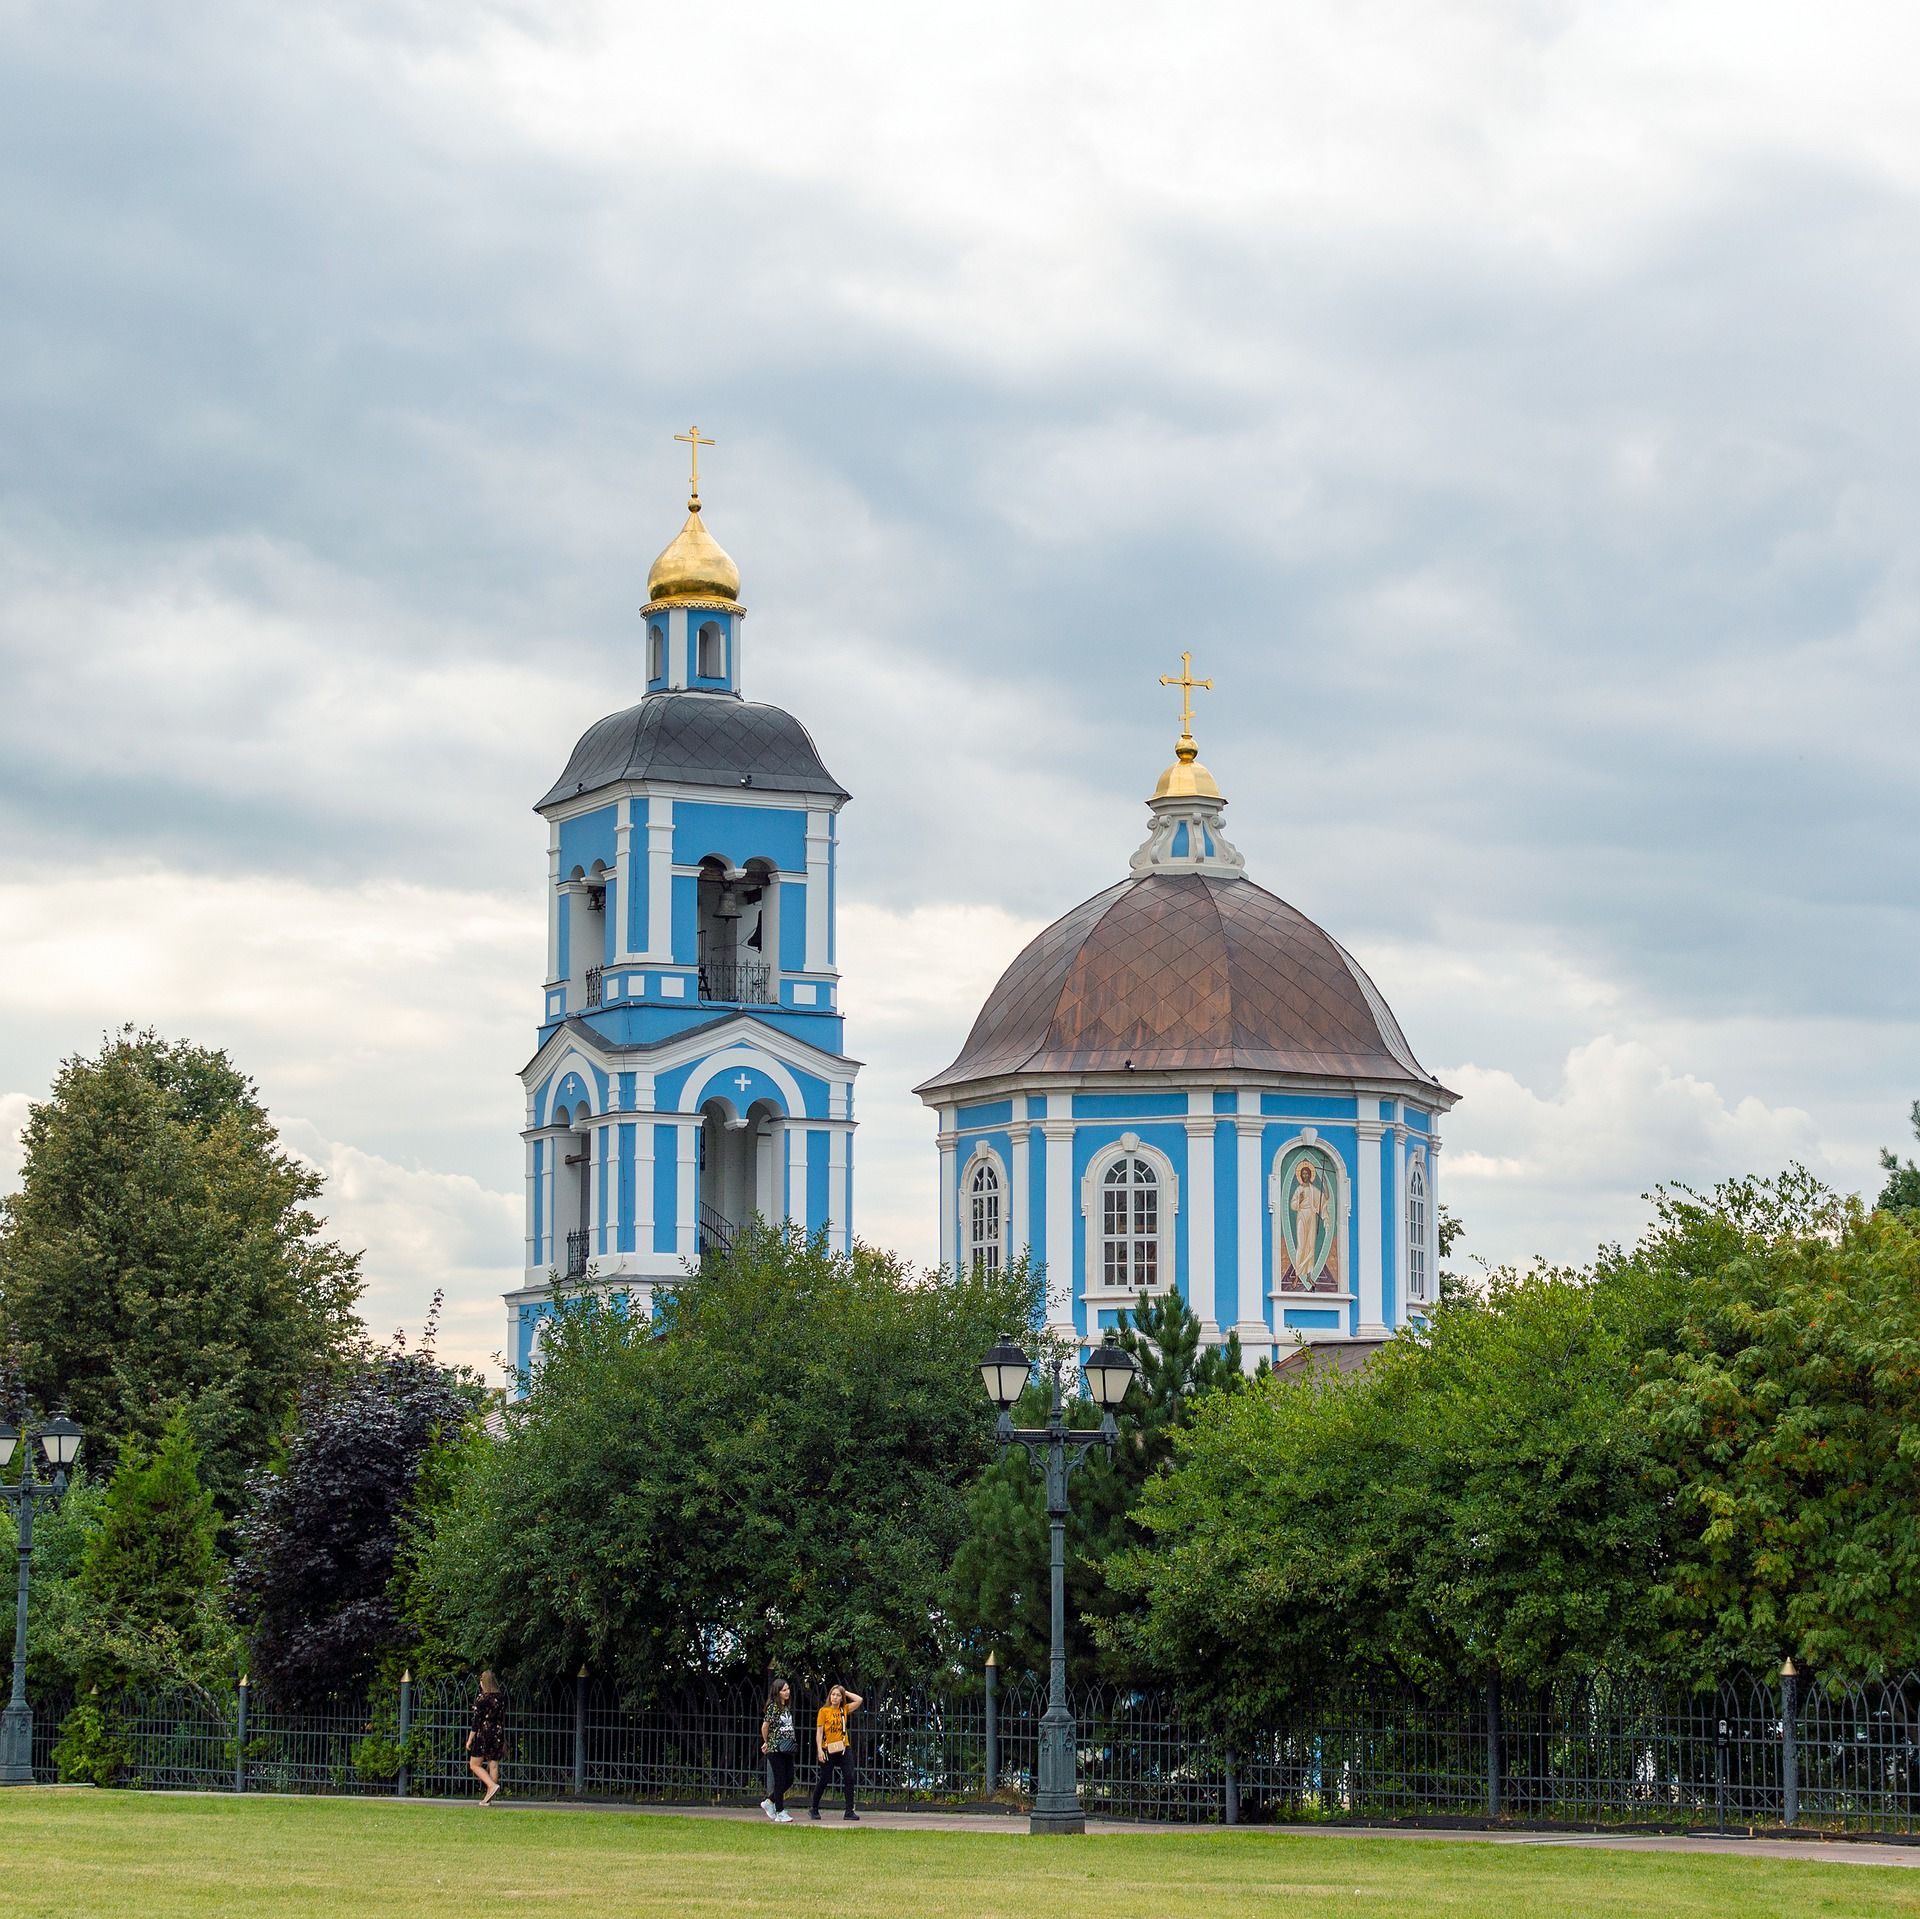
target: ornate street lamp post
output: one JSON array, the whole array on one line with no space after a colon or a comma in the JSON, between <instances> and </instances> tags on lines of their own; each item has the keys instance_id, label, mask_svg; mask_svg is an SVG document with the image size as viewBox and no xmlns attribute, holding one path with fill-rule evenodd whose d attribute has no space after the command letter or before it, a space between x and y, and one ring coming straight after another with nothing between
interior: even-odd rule
<instances>
[{"instance_id":1,"label":"ornate street lamp post","mask_svg":"<svg viewBox=\"0 0 1920 1919\"><path fill-rule=\"evenodd\" d=\"M1065 1602L1065 1530L1070 1472L1099 1444L1112 1451L1118 1434L1114 1414L1136 1377L1136 1361L1108 1339L1083 1365L1089 1394L1104 1413L1099 1429L1069 1429L1065 1422L1060 1362L1051 1365L1051 1401L1047 1426L1037 1429L1014 1428L1011 1414L1032 1369L1027 1354L1005 1336L988 1352L980 1367L985 1387L999 1410L997 1432L1001 1445L1018 1444L1044 1473L1051 1539L1051 1630L1049 1703L1040 1728L1037 1790L1029 1825L1033 1833L1081 1833L1086 1828L1077 1783L1077 1742L1066 1690Z\"/></svg>"},{"instance_id":2,"label":"ornate street lamp post","mask_svg":"<svg viewBox=\"0 0 1920 1919\"><path fill-rule=\"evenodd\" d=\"M31 1785L32 1714L26 1698L27 1628L29 1570L35 1508L41 1502L54 1506L67 1488L67 1468L76 1459L82 1435L80 1428L61 1414L36 1431L30 1424L24 1434L0 1422L0 1469L8 1465L22 1440L26 1443L19 1483L0 1487L0 1494L15 1510L18 1534L17 1597L10 1702L0 1717L0 1785ZM35 1470L36 1442L53 1474L50 1483L37 1479Z\"/></svg>"}]
</instances>

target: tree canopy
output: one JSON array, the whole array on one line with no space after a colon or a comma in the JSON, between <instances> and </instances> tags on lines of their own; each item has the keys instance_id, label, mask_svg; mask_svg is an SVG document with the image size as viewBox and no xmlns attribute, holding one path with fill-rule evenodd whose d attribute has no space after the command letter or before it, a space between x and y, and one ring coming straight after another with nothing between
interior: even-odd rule
<instances>
[{"instance_id":1,"label":"tree canopy","mask_svg":"<svg viewBox=\"0 0 1920 1919\"><path fill-rule=\"evenodd\" d=\"M526 1401L509 1412L504 1440L469 1454L470 1469L436 1530L427 1565L449 1635L472 1660L535 1676L569 1675L583 1662L642 1693L691 1672L760 1677L772 1665L818 1676L923 1669L942 1646L947 1569L965 1533L965 1491L993 1454L993 1413L976 1373L980 1356L1002 1330L1031 1323L1039 1290L1026 1265L934 1283L864 1246L845 1256L795 1231L749 1231L661 1299L655 1320L582 1296L558 1314Z\"/></svg>"},{"instance_id":2,"label":"tree canopy","mask_svg":"<svg viewBox=\"0 0 1920 1919\"><path fill-rule=\"evenodd\" d=\"M1113 1642L1229 1719L1256 1719L1301 1692L1370 1670L1433 1685L1499 1672L1524 1685L1603 1664L1659 1659L1707 1677L1743 1664L1774 1668L1787 1653L1836 1673L1873 1674L1920 1661L1920 1231L1905 1217L1839 1201L1800 1172L1660 1196L1655 1225L1635 1249L1607 1253L1590 1273L1494 1274L1485 1293L1443 1305L1428 1333L1402 1333L1360 1374L1324 1372L1198 1403L1169 1472L1146 1481L1139 1510L1149 1541L1113 1564L1112 1584L1129 1603L1102 1629Z\"/></svg>"},{"instance_id":3,"label":"tree canopy","mask_svg":"<svg viewBox=\"0 0 1920 1919\"><path fill-rule=\"evenodd\" d=\"M0 1326L35 1400L69 1409L98 1449L130 1437L152 1446L182 1410L203 1456L205 1480L226 1512L234 1511L246 1472L271 1455L309 1373L338 1359L357 1330L358 1258L325 1238L310 1205L322 1189L320 1175L285 1152L251 1082L222 1053L128 1029L106 1040L97 1056L69 1058L27 1122L21 1189L0 1200Z\"/></svg>"},{"instance_id":4,"label":"tree canopy","mask_svg":"<svg viewBox=\"0 0 1920 1919\"><path fill-rule=\"evenodd\" d=\"M1876 1203L1879 1209L1920 1212L1920 1164L1909 1158L1903 1162L1892 1150L1882 1149L1880 1163L1887 1177ZM1920 1140L1920 1100L1915 1100L1910 1110L1910 1122L1915 1138Z\"/></svg>"},{"instance_id":5,"label":"tree canopy","mask_svg":"<svg viewBox=\"0 0 1920 1919\"><path fill-rule=\"evenodd\" d=\"M368 1350L339 1371L319 1376L306 1388L283 1461L251 1482L249 1508L239 1525L234 1584L240 1614L251 1633L256 1668L269 1678L277 1696L298 1701L348 1689L363 1681L404 1632L394 1580L409 1507L430 1447L456 1442L487 1396L472 1374L437 1363L431 1347L438 1301L421 1349L411 1351L398 1339L388 1350Z\"/></svg>"}]
</instances>

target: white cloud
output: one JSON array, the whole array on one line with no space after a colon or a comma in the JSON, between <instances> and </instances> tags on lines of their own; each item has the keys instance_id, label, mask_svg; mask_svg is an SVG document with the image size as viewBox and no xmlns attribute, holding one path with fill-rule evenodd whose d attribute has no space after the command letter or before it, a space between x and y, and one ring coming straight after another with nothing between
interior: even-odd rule
<instances>
[{"instance_id":1,"label":"white cloud","mask_svg":"<svg viewBox=\"0 0 1920 1919\"><path fill-rule=\"evenodd\" d=\"M1467 1249L1502 1263L1541 1255L1556 1262L1582 1263L1604 1242L1633 1239L1649 1213L1642 1200L1658 1183L1703 1186L1749 1172L1772 1173L1797 1160L1830 1177L1833 1170L1811 1115L1794 1107L1773 1107L1751 1095L1731 1101L1712 1083L1671 1067L1642 1042L1601 1035L1571 1049L1558 1086L1542 1095L1503 1069L1461 1064L1441 1075L1463 1098L1445 1129L1440 1173L1449 1202L1468 1227Z\"/></svg>"}]
</instances>

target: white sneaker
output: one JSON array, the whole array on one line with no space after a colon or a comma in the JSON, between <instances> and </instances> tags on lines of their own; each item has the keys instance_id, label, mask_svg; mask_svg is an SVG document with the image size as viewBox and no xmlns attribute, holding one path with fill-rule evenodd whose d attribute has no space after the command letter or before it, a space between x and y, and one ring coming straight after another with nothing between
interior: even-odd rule
<instances>
[{"instance_id":1,"label":"white sneaker","mask_svg":"<svg viewBox=\"0 0 1920 1919\"><path fill-rule=\"evenodd\" d=\"M770 1821L777 1819L776 1811L771 1800L764 1797L760 1803L760 1808Z\"/></svg>"},{"instance_id":2,"label":"white sneaker","mask_svg":"<svg viewBox=\"0 0 1920 1919\"><path fill-rule=\"evenodd\" d=\"M783 1809L775 1815L776 1823L793 1823L792 1815Z\"/></svg>"}]
</instances>

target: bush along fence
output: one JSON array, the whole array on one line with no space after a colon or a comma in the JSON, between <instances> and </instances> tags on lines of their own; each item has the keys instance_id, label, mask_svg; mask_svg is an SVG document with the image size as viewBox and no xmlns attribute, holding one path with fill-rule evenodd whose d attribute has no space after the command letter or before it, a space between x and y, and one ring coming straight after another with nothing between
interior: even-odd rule
<instances>
[{"instance_id":1,"label":"bush along fence","mask_svg":"<svg viewBox=\"0 0 1920 1919\"><path fill-rule=\"evenodd\" d=\"M1702 1694L1640 1676L1592 1676L1519 1697L1492 1682L1444 1700L1390 1689L1356 1689L1299 1710L1284 1724L1233 1740L1198 1724L1164 1694L1092 1687L1074 1696L1084 1804L1096 1816L1190 1822L1496 1821L1744 1829L1765 1826L1920 1835L1920 1676L1835 1688L1787 1672L1775 1679L1739 1679ZM36 1703L34 1762L37 1776L58 1777L57 1744L92 1761L98 1782L149 1788L453 1797L479 1792L463 1757L472 1687L406 1680L383 1694L296 1708L274 1703L269 1687L240 1685L228 1699L170 1693ZM505 1778L510 1793L696 1804L756 1801L763 1791L757 1690L715 1683L686 1686L640 1706L627 1704L583 1673L567 1688L510 1690ZM853 1725L860 1798L876 1805L1019 1804L1032 1794L1045 1685L1038 1677L1004 1679L991 1670L930 1687L880 1687ZM812 1785L812 1697L799 1697L800 1791Z\"/></svg>"}]
</instances>

